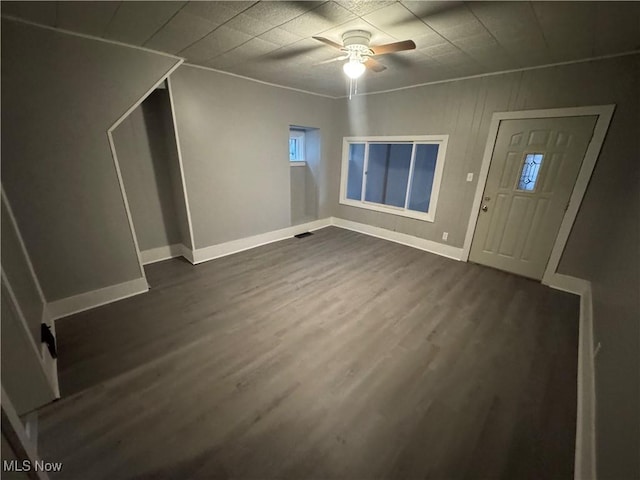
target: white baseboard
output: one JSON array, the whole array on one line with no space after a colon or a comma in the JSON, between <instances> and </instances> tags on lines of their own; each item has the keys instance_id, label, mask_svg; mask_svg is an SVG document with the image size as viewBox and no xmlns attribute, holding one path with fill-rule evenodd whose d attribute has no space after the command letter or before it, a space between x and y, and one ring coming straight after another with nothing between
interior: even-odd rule
<instances>
[{"instance_id":1,"label":"white baseboard","mask_svg":"<svg viewBox=\"0 0 640 480\"><path fill-rule=\"evenodd\" d=\"M447 245L402 233L334 217L329 217L324 219L314 221L286 228L199 249L193 251L193 258L189 257L190 251L183 246L182 255L194 264L197 264L257 247L263 245L289 238L298 233L316 230L332 225L341 228L354 231L408 246L456 260L461 260L463 249Z\"/></svg>"},{"instance_id":2,"label":"white baseboard","mask_svg":"<svg viewBox=\"0 0 640 480\"><path fill-rule=\"evenodd\" d=\"M38 455L38 411L34 410L21 418L25 428L25 434L27 438L31 443L34 447L35 454Z\"/></svg>"},{"instance_id":3,"label":"white baseboard","mask_svg":"<svg viewBox=\"0 0 640 480\"><path fill-rule=\"evenodd\" d=\"M302 232L316 230L326 227L330 225L330 219L326 218L294 226L253 236L227 242L220 244L198 249L193 252L193 259L192 263L196 264L211 260L257 247L263 245L290 238L294 235Z\"/></svg>"},{"instance_id":4,"label":"white baseboard","mask_svg":"<svg viewBox=\"0 0 640 480\"><path fill-rule=\"evenodd\" d=\"M574 480L596 480L596 429L595 425L596 413L595 378L593 327L592 292L591 282L571 276L556 273L543 282L552 288L580 295L579 346L578 361L576 445L574 463Z\"/></svg>"},{"instance_id":5,"label":"white baseboard","mask_svg":"<svg viewBox=\"0 0 640 480\"><path fill-rule=\"evenodd\" d=\"M575 277L558 273L556 273L547 278L548 277L543 278L542 283L552 288L581 296L585 292L591 288L589 281Z\"/></svg>"},{"instance_id":6,"label":"white baseboard","mask_svg":"<svg viewBox=\"0 0 640 480\"><path fill-rule=\"evenodd\" d=\"M92 291L54 301L48 303L47 308L51 319L54 320L73 314L77 313L148 291L148 284L144 277Z\"/></svg>"},{"instance_id":7,"label":"white baseboard","mask_svg":"<svg viewBox=\"0 0 640 480\"><path fill-rule=\"evenodd\" d=\"M390 241L408 246L425 251L456 260L461 260L463 255L463 248L454 247L418 237L386 229L339 218L335 217L331 217L331 224L341 228L354 231Z\"/></svg>"},{"instance_id":8,"label":"white baseboard","mask_svg":"<svg viewBox=\"0 0 640 480\"><path fill-rule=\"evenodd\" d=\"M188 247L183 244L179 244L180 250L180 254L192 264L196 264L194 262L194 252Z\"/></svg>"},{"instance_id":9,"label":"white baseboard","mask_svg":"<svg viewBox=\"0 0 640 480\"><path fill-rule=\"evenodd\" d=\"M143 265L151 264L157 262L177 257L183 255L183 251L184 245L180 244L171 244L173 245L164 246L146 250L141 252L141 254Z\"/></svg>"}]
</instances>

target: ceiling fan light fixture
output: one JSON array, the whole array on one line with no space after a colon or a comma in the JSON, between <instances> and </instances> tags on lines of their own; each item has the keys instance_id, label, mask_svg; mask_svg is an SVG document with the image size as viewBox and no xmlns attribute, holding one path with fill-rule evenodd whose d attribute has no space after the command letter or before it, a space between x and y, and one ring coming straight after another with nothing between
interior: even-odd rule
<instances>
[{"instance_id":1,"label":"ceiling fan light fixture","mask_svg":"<svg viewBox=\"0 0 640 480\"><path fill-rule=\"evenodd\" d=\"M351 59L343 65L343 71L349 78L353 79L357 79L363 74L366 69L365 65L357 59Z\"/></svg>"}]
</instances>

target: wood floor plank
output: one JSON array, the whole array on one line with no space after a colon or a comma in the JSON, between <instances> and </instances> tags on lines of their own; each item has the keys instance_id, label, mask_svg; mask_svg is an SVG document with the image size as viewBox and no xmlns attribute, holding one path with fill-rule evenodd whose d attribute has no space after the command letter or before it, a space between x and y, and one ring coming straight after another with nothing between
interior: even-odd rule
<instances>
[{"instance_id":1,"label":"wood floor plank","mask_svg":"<svg viewBox=\"0 0 640 480\"><path fill-rule=\"evenodd\" d=\"M147 266L151 292L61 320L57 324L62 399L41 410L39 439L42 458L64 462L64 471L51 477L68 479L215 478L343 479L572 478L576 403L578 298L528 280L476 265L463 263L331 226L302 239L289 239L195 266L176 259Z\"/></svg>"}]
</instances>

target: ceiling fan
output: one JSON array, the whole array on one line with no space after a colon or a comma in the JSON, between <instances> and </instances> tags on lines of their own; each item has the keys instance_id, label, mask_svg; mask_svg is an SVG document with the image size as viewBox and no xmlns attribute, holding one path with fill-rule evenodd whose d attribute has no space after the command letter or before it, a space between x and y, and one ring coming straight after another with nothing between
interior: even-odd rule
<instances>
[{"instance_id":1,"label":"ceiling fan","mask_svg":"<svg viewBox=\"0 0 640 480\"><path fill-rule=\"evenodd\" d=\"M322 62L321 64L344 60L348 60L343 67L345 74L352 79L356 79L362 75L367 67L374 72L379 72L383 71L387 68L372 57L386 54L415 49L416 45L413 40L408 40L375 46L369 46L371 36L370 32L363 30L353 30L345 32L342 36L343 46L337 43L324 37L311 37L345 53L342 56Z\"/></svg>"}]
</instances>

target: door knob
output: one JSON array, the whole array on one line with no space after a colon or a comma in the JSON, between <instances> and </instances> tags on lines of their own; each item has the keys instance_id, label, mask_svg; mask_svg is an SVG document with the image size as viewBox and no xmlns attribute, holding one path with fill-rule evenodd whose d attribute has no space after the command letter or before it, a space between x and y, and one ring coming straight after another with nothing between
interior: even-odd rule
<instances>
[{"instance_id":1,"label":"door knob","mask_svg":"<svg viewBox=\"0 0 640 480\"><path fill-rule=\"evenodd\" d=\"M485 205L482 205L481 210L485 212L488 211L488 207L485 203Z\"/></svg>"}]
</instances>

